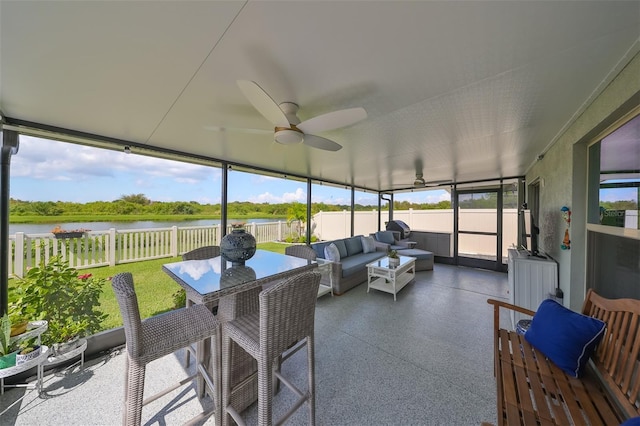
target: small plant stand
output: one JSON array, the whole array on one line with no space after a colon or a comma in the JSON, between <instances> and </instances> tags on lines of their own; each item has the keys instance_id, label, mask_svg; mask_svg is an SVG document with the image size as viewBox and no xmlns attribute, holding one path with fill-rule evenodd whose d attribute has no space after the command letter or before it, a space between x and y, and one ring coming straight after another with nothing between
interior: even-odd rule
<instances>
[{"instance_id":1,"label":"small plant stand","mask_svg":"<svg viewBox=\"0 0 640 426\"><path fill-rule=\"evenodd\" d=\"M61 354L55 354L54 356L50 356L46 361L46 366L54 366L70 360L80 355L80 367L82 368L84 364L84 353L87 347L87 339L80 339L77 346L75 348L65 352Z\"/></svg>"},{"instance_id":2,"label":"small plant stand","mask_svg":"<svg viewBox=\"0 0 640 426\"><path fill-rule=\"evenodd\" d=\"M35 384L27 384L5 385L8 387L32 387L41 392L42 390L43 364L49 354L49 347L41 345L40 348L40 355L22 364L0 370L0 395L4 394L4 387L5 389L4 379L26 371L37 366L37 378ZM34 321L29 323L25 332L10 339L14 342L21 341L30 338L37 337L37 344L40 346L40 336L48 329L48 321Z\"/></svg>"}]
</instances>

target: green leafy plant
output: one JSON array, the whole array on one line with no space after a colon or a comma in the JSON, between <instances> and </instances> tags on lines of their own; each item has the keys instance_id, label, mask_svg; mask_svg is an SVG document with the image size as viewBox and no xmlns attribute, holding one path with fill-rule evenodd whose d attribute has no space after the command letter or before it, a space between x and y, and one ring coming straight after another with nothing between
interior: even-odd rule
<instances>
[{"instance_id":1,"label":"green leafy plant","mask_svg":"<svg viewBox=\"0 0 640 426\"><path fill-rule=\"evenodd\" d=\"M4 356L9 354L17 349L17 347L11 341L10 335L11 331L11 323L7 314L5 314L0 320L0 356Z\"/></svg>"},{"instance_id":2,"label":"green leafy plant","mask_svg":"<svg viewBox=\"0 0 640 426\"><path fill-rule=\"evenodd\" d=\"M17 314L34 320L48 320L48 331L42 335L42 343L46 345L65 342L75 337L82 337L95 333L101 329L101 322L107 317L99 309L99 298L106 280L102 278L96 278L89 274L79 275L76 269L69 267L68 262L57 256L53 256L46 265L43 261L38 267L31 268L27 273L24 278L19 280L16 287L15 299L12 305Z\"/></svg>"},{"instance_id":3,"label":"green leafy plant","mask_svg":"<svg viewBox=\"0 0 640 426\"><path fill-rule=\"evenodd\" d=\"M184 307L186 304L186 294L185 290L181 288L181 289L177 290L172 296L173 304L173 308L176 309Z\"/></svg>"},{"instance_id":4,"label":"green leafy plant","mask_svg":"<svg viewBox=\"0 0 640 426\"><path fill-rule=\"evenodd\" d=\"M12 323L9 315L5 314L0 319L0 356L4 356L16 351L22 349L21 342L17 340L11 338L11 327Z\"/></svg>"},{"instance_id":5,"label":"green leafy plant","mask_svg":"<svg viewBox=\"0 0 640 426\"><path fill-rule=\"evenodd\" d=\"M390 258L398 258L398 255L396 250L390 250L387 252L387 256Z\"/></svg>"}]
</instances>

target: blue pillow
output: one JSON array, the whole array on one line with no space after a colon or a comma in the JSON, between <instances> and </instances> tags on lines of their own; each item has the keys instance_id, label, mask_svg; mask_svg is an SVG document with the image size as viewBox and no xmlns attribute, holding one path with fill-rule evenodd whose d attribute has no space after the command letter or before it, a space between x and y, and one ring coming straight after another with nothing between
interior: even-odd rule
<instances>
[{"instance_id":1,"label":"blue pillow","mask_svg":"<svg viewBox=\"0 0 640 426\"><path fill-rule=\"evenodd\" d=\"M395 242L394 236L392 232L390 231L377 231L375 235L376 240L383 243L390 244L394 244Z\"/></svg>"},{"instance_id":2,"label":"blue pillow","mask_svg":"<svg viewBox=\"0 0 640 426\"><path fill-rule=\"evenodd\" d=\"M532 320L531 326L526 332L524 336L529 343L565 372L573 377L580 377L589 358L604 335L606 325L603 321L569 310L557 302L551 299L546 299L540 305Z\"/></svg>"},{"instance_id":3,"label":"blue pillow","mask_svg":"<svg viewBox=\"0 0 640 426\"><path fill-rule=\"evenodd\" d=\"M621 426L640 426L640 416L636 417L633 417L627 420L620 425Z\"/></svg>"},{"instance_id":4,"label":"blue pillow","mask_svg":"<svg viewBox=\"0 0 640 426\"><path fill-rule=\"evenodd\" d=\"M328 241L330 242L319 242L311 245L311 246L314 250L315 251L318 258L326 259L325 258L325 247L329 245L332 242Z\"/></svg>"},{"instance_id":5,"label":"blue pillow","mask_svg":"<svg viewBox=\"0 0 640 426\"><path fill-rule=\"evenodd\" d=\"M325 247L325 259L326 259L332 262L340 262L340 254L338 249L334 243L331 243L326 246Z\"/></svg>"}]
</instances>

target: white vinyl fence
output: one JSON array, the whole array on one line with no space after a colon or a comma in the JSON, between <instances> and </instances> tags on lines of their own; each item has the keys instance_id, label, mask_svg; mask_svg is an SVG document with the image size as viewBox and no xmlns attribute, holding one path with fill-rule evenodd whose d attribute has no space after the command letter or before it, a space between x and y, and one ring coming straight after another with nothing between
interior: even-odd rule
<instances>
[{"instance_id":1,"label":"white vinyl fence","mask_svg":"<svg viewBox=\"0 0 640 426\"><path fill-rule=\"evenodd\" d=\"M394 219L404 221L412 230L453 234L453 217L454 213L453 209L430 210L410 210L394 210ZM313 234L323 240L330 240L344 238L350 236L350 212L346 211L339 212L320 212L314 215L312 221ZM488 209L461 209L459 213L460 229L487 232L496 232L496 210ZM459 251L468 255L490 256L495 254L495 237L465 234L460 244ZM518 213L517 209L503 209L503 257L507 257L507 249L513 244L517 244L517 225ZM354 235L366 235L378 231L378 212L376 211L355 212L354 218ZM381 217L380 229L385 229L388 218L388 212L384 211Z\"/></svg>"},{"instance_id":2,"label":"white vinyl fence","mask_svg":"<svg viewBox=\"0 0 640 426\"><path fill-rule=\"evenodd\" d=\"M53 233L29 234L19 232L9 237L9 276L23 277L27 269L49 260L53 256L58 255L69 262L69 266L79 269L113 265L162 258L175 257L198 247L209 245L219 245L221 237L220 224L212 226L180 227L118 230L113 228L103 231L88 231L78 238L56 238ZM298 224L294 222L290 225L282 221L277 222L246 223L245 229L255 237L258 243L283 240L290 235L298 235ZM231 232L231 225L227 232Z\"/></svg>"}]
</instances>

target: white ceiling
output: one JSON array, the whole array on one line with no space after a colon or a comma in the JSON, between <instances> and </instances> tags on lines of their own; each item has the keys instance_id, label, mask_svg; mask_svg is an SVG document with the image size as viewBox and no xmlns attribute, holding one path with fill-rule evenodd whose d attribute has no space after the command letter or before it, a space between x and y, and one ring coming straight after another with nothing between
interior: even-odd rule
<instances>
[{"instance_id":1,"label":"white ceiling","mask_svg":"<svg viewBox=\"0 0 640 426\"><path fill-rule=\"evenodd\" d=\"M233 162L377 190L410 186L419 164L427 181L450 179L459 182L522 175L640 48L640 2L438 1L411 2L391 1L113 1L0 1L0 111L9 119L34 122ZM334 110L363 106L369 118L351 127L320 134L344 146L338 153L300 146L275 145L272 134L240 130L273 128L245 99L235 82L239 79L256 80L277 102L290 101L301 105L298 115L302 120Z\"/></svg>"}]
</instances>

